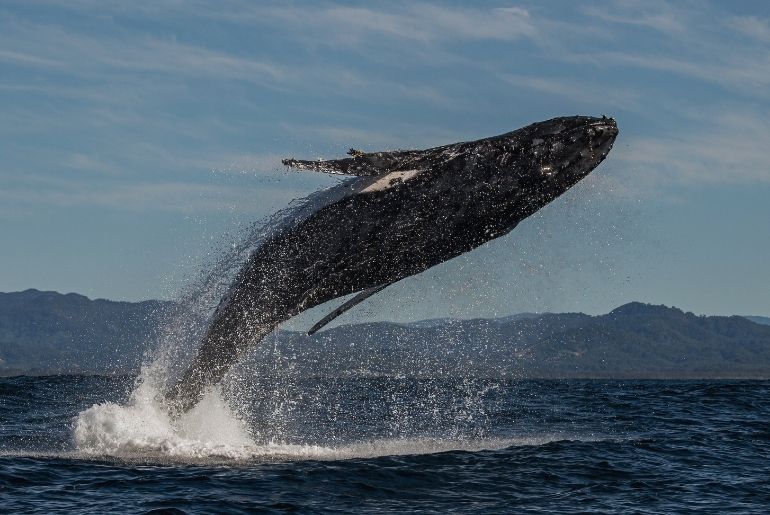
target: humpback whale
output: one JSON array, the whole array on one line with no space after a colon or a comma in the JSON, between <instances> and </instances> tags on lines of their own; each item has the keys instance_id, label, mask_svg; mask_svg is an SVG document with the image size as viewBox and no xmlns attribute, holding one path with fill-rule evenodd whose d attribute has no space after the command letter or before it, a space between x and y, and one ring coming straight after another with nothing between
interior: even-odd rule
<instances>
[{"instance_id":1,"label":"humpback whale","mask_svg":"<svg viewBox=\"0 0 770 515\"><path fill-rule=\"evenodd\" d=\"M208 329L189 368L165 394L172 413L185 412L197 403L206 388L219 382L251 345L255 344L283 322L312 307L351 293L358 294L328 314L310 329L311 334L357 304L390 285L471 250L514 229L517 224L562 194L592 171L607 156L619 131L614 118L574 116L546 120L497 136L427 149L368 153L351 149L347 158L332 160L282 160L283 164L294 169L352 176L333 189L326 200L276 232L253 251L214 313Z\"/></svg>"}]
</instances>

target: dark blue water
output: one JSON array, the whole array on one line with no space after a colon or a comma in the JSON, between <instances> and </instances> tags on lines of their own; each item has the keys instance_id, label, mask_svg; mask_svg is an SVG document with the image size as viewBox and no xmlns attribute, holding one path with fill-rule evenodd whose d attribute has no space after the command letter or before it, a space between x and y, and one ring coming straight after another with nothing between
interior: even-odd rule
<instances>
[{"instance_id":1,"label":"dark blue water","mask_svg":"<svg viewBox=\"0 0 770 515\"><path fill-rule=\"evenodd\" d=\"M77 414L98 402L126 403L133 388L130 378L78 377L0 378L0 512L151 512L158 509L208 513L269 511L342 512L637 513L770 513L770 383L749 381L549 381L421 380L394 378L302 380L283 387L289 392L257 394L268 382L250 386L251 405L241 413L250 435L252 451L236 457L192 452L148 447L127 437L116 452L85 451L73 435ZM116 431L111 422L99 430Z\"/></svg>"}]
</instances>

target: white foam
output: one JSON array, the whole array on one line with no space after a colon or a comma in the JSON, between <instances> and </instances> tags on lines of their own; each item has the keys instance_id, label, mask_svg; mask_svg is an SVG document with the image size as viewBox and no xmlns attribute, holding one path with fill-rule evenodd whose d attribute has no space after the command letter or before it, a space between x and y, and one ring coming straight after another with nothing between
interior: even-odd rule
<instances>
[{"instance_id":1,"label":"white foam","mask_svg":"<svg viewBox=\"0 0 770 515\"><path fill-rule=\"evenodd\" d=\"M195 408L178 419L172 421L159 399L158 391L148 382L142 382L137 386L126 406L110 403L97 404L80 413L75 419L74 438L77 449L83 455L130 458L146 456L164 456L196 459L212 457L236 459L250 456L255 444L249 435L247 425L233 413L222 399L217 389L211 390Z\"/></svg>"},{"instance_id":2,"label":"white foam","mask_svg":"<svg viewBox=\"0 0 770 515\"><path fill-rule=\"evenodd\" d=\"M337 460L361 458L374 458L386 456L420 455L456 451L474 452L498 450L518 446L533 446L542 445L556 441L570 439L560 436L546 436L528 437L498 438L450 439L442 438L422 438L378 439L353 443L336 447L304 446L278 446L273 449L275 457L327 460Z\"/></svg>"}]
</instances>

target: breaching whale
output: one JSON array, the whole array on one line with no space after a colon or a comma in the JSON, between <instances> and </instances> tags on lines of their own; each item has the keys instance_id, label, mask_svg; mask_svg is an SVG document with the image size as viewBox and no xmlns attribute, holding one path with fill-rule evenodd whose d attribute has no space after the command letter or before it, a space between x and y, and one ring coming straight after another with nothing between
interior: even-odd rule
<instances>
[{"instance_id":1,"label":"breaching whale","mask_svg":"<svg viewBox=\"0 0 770 515\"><path fill-rule=\"evenodd\" d=\"M510 232L517 224L568 190L605 159L619 133L614 118L575 116L550 119L498 136L428 149L369 153L351 150L348 158L336 160L283 160L283 164L296 169L355 176L334 188L328 200L285 226L253 251L216 310L192 364L165 395L173 412L185 412L197 403L206 388L217 383L249 347L262 339L281 323L310 308L347 294L358 293L318 322L309 332L314 332L360 302L397 281L419 273Z\"/></svg>"}]
</instances>

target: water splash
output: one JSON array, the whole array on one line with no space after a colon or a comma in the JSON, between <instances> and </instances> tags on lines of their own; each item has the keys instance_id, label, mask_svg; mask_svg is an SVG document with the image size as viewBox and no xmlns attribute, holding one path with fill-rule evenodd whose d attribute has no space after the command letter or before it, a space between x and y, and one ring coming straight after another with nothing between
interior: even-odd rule
<instances>
[{"instance_id":1,"label":"water splash","mask_svg":"<svg viewBox=\"0 0 770 515\"><path fill-rule=\"evenodd\" d=\"M195 408L178 419L171 420L155 392L149 385L142 385L134 391L129 402L125 406L112 403L97 404L79 414L75 421L74 436L77 447L76 458L110 458L134 461L189 463L210 462L324 460L333 460L390 456L430 454L443 452L497 450L517 446L540 446L556 441L570 440L593 441L593 437L576 437L560 434L481 438L458 435L447 437L396 437L371 439L336 445L323 445L312 443L290 443L276 439L258 443L251 437L249 425L230 409L217 388L211 390Z\"/></svg>"},{"instance_id":2,"label":"water splash","mask_svg":"<svg viewBox=\"0 0 770 515\"><path fill-rule=\"evenodd\" d=\"M116 457L157 456L199 458L215 457L236 459L249 455L249 449L255 446L249 435L248 427L224 402L218 389L212 389L194 409L177 419L170 418L157 391L150 382L140 382L126 405L111 403L97 404L83 411L77 416L74 426L74 439L79 452L86 456L109 456Z\"/></svg>"},{"instance_id":3,"label":"water splash","mask_svg":"<svg viewBox=\"0 0 770 515\"><path fill-rule=\"evenodd\" d=\"M268 238L293 226L331 199L346 194L346 180L339 185L293 201L290 206L259 222L247 227L234 239L219 246L220 250L202 268L203 272L180 293L173 309L166 314L157 345L148 353L129 400L125 405L110 403L96 404L78 414L74 421L73 437L78 451L87 455L124 457L159 454L171 457L221 457L240 458L254 455L256 446L251 436L251 430L240 415L223 399L221 387L209 391L198 405L177 419L171 419L163 400L163 393L187 367L207 327L209 319L218 302L225 296L234 276L253 251Z\"/></svg>"},{"instance_id":4,"label":"water splash","mask_svg":"<svg viewBox=\"0 0 770 515\"><path fill-rule=\"evenodd\" d=\"M183 460L198 459L250 459L271 457L329 459L466 450L495 449L512 445L538 444L542 436L510 438L488 433L488 410L493 407L497 382L466 378L449 386L434 378L415 385L396 375L370 389L364 404L349 404L349 400L363 392L340 391L330 398L328 384L312 386L305 382L308 370L299 370L294 355L302 350L280 344L274 335L267 337L259 346L192 410L175 420L168 416L162 394L187 367L220 299L225 296L232 279L252 251L273 234L287 230L334 197L345 194L352 180L299 200L264 221L246 228L234 242L220 244L221 251L203 266L204 271L180 293L175 309L168 313L157 345L148 356L126 404L104 403L87 408L75 418L73 434L77 452L91 457L106 456L130 459L159 458ZM420 361L434 373L441 370L443 356L428 358L424 354L409 355L395 343L387 352L368 352L370 362L356 361L356 368L376 368L378 355L397 361ZM336 348L339 371L346 371L344 349ZM450 345L446 350L464 355L469 349L455 349ZM472 373L472 360L468 356L468 371Z\"/></svg>"},{"instance_id":5,"label":"water splash","mask_svg":"<svg viewBox=\"0 0 770 515\"><path fill-rule=\"evenodd\" d=\"M174 308L165 315L165 324L161 327L157 345L149 351L144 360L148 364L143 371L143 375L151 375L154 383L164 389L174 382L189 365L206 330L210 319L216 307L226 296L235 276L254 250L270 238L290 229L310 215L320 207L347 194L350 184L360 179L343 180L336 186L294 200L285 208L264 219L243 227L236 234L225 237L215 246L216 250L201 265L197 277L184 287L177 297Z\"/></svg>"}]
</instances>

